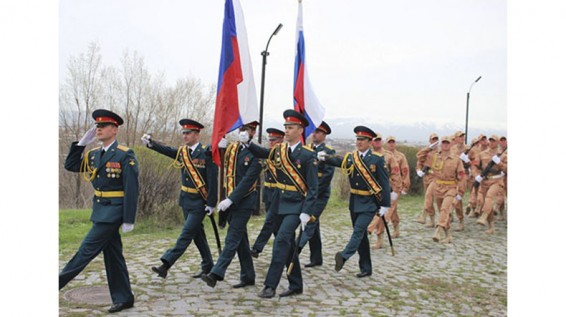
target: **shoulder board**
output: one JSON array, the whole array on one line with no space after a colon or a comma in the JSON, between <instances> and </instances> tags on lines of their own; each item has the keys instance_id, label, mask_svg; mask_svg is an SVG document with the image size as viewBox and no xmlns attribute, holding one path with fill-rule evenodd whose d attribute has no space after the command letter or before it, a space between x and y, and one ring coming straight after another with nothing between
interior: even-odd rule
<instances>
[{"instance_id":1,"label":"shoulder board","mask_svg":"<svg viewBox=\"0 0 566 317\"><path fill-rule=\"evenodd\" d=\"M305 149L311 152L315 152L314 151L309 145L304 145L302 146L304 150Z\"/></svg>"},{"instance_id":2,"label":"shoulder board","mask_svg":"<svg viewBox=\"0 0 566 317\"><path fill-rule=\"evenodd\" d=\"M127 147L122 145L118 145L117 148L122 151L126 152L130 150L131 149Z\"/></svg>"},{"instance_id":3,"label":"shoulder board","mask_svg":"<svg viewBox=\"0 0 566 317\"><path fill-rule=\"evenodd\" d=\"M372 149L371 153L377 156L381 157L384 155L380 153L381 152L373 151Z\"/></svg>"},{"instance_id":4,"label":"shoulder board","mask_svg":"<svg viewBox=\"0 0 566 317\"><path fill-rule=\"evenodd\" d=\"M206 149L208 147L206 145L202 145L202 149Z\"/></svg>"},{"instance_id":5,"label":"shoulder board","mask_svg":"<svg viewBox=\"0 0 566 317\"><path fill-rule=\"evenodd\" d=\"M334 150L334 148L328 145L325 145L325 147L331 150Z\"/></svg>"}]
</instances>

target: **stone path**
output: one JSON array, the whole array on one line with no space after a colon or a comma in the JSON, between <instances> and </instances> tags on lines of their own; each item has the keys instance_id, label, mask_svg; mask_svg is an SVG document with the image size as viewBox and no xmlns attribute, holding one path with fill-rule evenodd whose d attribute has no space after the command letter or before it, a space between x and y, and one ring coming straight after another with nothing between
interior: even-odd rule
<instances>
[{"instance_id":1,"label":"stone path","mask_svg":"<svg viewBox=\"0 0 566 317\"><path fill-rule=\"evenodd\" d=\"M291 316L507 316L507 222L496 222L496 235L489 236L484 233L484 228L475 224L475 219L467 218L465 232L454 232L454 244L444 245L432 242L433 230L413 221L418 210L401 210L401 237L393 240L396 256L392 256L389 247L372 252L373 276L360 279L354 275L358 273L357 254L348 261L341 272L335 272L333 255L345 246L351 233L349 214L343 210L326 210L322 218L324 266L303 270L304 295L282 298L262 299L256 296L262 288L271 255L270 243L255 262L257 278L255 286L238 289L230 287L239 281L239 265L236 257L227 271L226 278L213 289L200 280L190 278L199 268L199 255L193 244L170 271L167 279L160 279L149 268L158 264L160 255L174 243L174 239L129 243L128 237L124 237L124 248L136 300L135 307L119 313L124 316L208 316L212 315ZM105 315L110 303L99 305L82 304L65 300L65 292L79 287L107 285L101 255L60 293L60 316L92 316ZM250 239L253 243L261 225L259 218L250 229ZM218 254L211 233L209 241L215 260ZM284 277L276 293L284 291L289 285ZM308 247L301 256L302 264L308 263ZM62 267L67 259L60 261ZM375 242L375 235L370 241Z\"/></svg>"}]
</instances>

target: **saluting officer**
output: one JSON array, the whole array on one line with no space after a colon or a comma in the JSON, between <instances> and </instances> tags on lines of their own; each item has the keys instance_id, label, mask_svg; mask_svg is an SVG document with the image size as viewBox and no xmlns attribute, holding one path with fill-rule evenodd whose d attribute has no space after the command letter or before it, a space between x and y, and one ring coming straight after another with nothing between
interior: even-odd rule
<instances>
[{"instance_id":1,"label":"saluting officer","mask_svg":"<svg viewBox=\"0 0 566 317\"><path fill-rule=\"evenodd\" d=\"M137 207L139 187L138 180L138 162L133 151L125 146L119 145L116 139L119 128L123 123L123 119L113 112L99 108L92 113L96 126L87 131L79 142L73 142L65 162L65 169L72 172L82 172L86 180L90 181L94 188L93 209L90 219L93 224L77 252L62 270L59 276L59 290L63 287L82 271L99 253L103 251L107 279L113 304L108 311L112 313L133 307L134 301L134 296L132 292L126 263L123 255L121 237L118 229L122 226L122 232L133 231ZM102 142L102 146L94 148L83 155L83 151L88 144L92 143L96 139Z\"/></svg>"},{"instance_id":2,"label":"saluting officer","mask_svg":"<svg viewBox=\"0 0 566 317\"><path fill-rule=\"evenodd\" d=\"M174 159L172 166L181 170L181 188L179 198L179 204L183 211L185 223L174 247L166 251L161 258L162 265L151 268L159 277L166 278L168 271L185 251L193 240L199 251L202 259L201 264L201 271L191 277L198 278L202 275L208 273L214 264L202 222L206 214L212 214L217 202L217 181L218 169L211 159L210 147L199 143L200 131L205 127L195 120L183 119L178 122L180 123L184 145L177 148L167 146L154 141L149 134L143 134L142 141L145 145L155 151Z\"/></svg>"},{"instance_id":3,"label":"saluting officer","mask_svg":"<svg viewBox=\"0 0 566 317\"><path fill-rule=\"evenodd\" d=\"M264 223L257 237L253 246L250 251L252 257L257 258L264 248L272 234L274 234L273 227L274 219L276 214L271 207L274 199L274 195L277 191L276 187L277 183L276 177L277 173L275 166L270 160L263 160L264 170L264 185L262 195L262 199L264 203L266 212ZM282 143L284 139L285 133L279 129L273 128L269 128L266 130L268 134L269 148L273 148L277 144Z\"/></svg>"},{"instance_id":4,"label":"saluting officer","mask_svg":"<svg viewBox=\"0 0 566 317\"><path fill-rule=\"evenodd\" d=\"M310 220L315 204L318 191L317 164L316 156L313 150L301 144L301 136L305 128L309 123L303 115L294 110L286 110L283 114L285 121L285 142L268 149L251 143L249 147L251 152L257 157L266 159L274 164L277 170L277 191L272 207L276 213L274 225L274 232L276 232L271 261L264 284L265 286L258 296L264 298L270 298L274 296L285 266L289 266L293 260L293 269L288 277L289 283L289 289L278 296L283 297L303 293L303 284L300 264L298 257L292 258L296 247L294 238L296 228L301 224L303 231Z\"/></svg>"},{"instance_id":5,"label":"saluting officer","mask_svg":"<svg viewBox=\"0 0 566 317\"><path fill-rule=\"evenodd\" d=\"M340 271L348 259L358 252L360 272L356 276L360 278L372 275L372 268L367 230L369 224L378 210L380 216L385 215L390 205L390 186L383 156L377 153L373 153L370 148L370 141L378 135L366 126L357 126L354 130L356 137L356 151L346 154L345 158L337 157L326 158L326 152L318 152L319 160L325 161L329 164L341 168L344 173L349 176L351 191L349 207L353 228L352 236L343 251L335 253L335 270Z\"/></svg>"},{"instance_id":6,"label":"saluting officer","mask_svg":"<svg viewBox=\"0 0 566 317\"><path fill-rule=\"evenodd\" d=\"M302 235L298 246L302 249L308 241L310 252L310 263L305 265L305 268L319 266L323 265L322 248L322 244L320 230L320 217L326 206L331 194L331 183L334 173L334 167L326 164L323 162L318 163L318 192L317 197L312 215L316 218L314 221L307 224L305 230ZM327 123L323 121L313 133L311 149L316 153L323 151L331 155L335 154L335 150L331 147L325 144L326 136L331 134L331 129Z\"/></svg>"},{"instance_id":7,"label":"saluting officer","mask_svg":"<svg viewBox=\"0 0 566 317\"><path fill-rule=\"evenodd\" d=\"M255 284L255 273L253 261L250 252L249 240L247 230L247 224L253 212L257 207L258 194L256 187L261 171L261 166L258 159L252 155L246 145L252 140L256 133L258 122L254 121L240 127L239 142L228 143L224 137L219 143L219 148L226 148L224 159L224 187L225 199L218 204L219 211L228 213L227 218L229 225L225 240L225 246L210 273L202 276L202 280L206 282L208 286L215 287L217 281L224 280L226 270L237 252L240 265L240 282L232 287L239 288Z\"/></svg>"}]
</instances>

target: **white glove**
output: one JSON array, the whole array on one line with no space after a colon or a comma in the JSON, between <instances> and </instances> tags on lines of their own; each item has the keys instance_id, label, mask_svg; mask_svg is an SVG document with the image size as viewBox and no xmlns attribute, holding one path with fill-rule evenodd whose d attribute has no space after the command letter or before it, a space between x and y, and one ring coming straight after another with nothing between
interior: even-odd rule
<instances>
[{"instance_id":1,"label":"white glove","mask_svg":"<svg viewBox=\"0 0 566 317\"><path fill-rule=\"evenodd\" d=\"M462 199L461 195L457 194L455 197L455 198L457 201L461 201Z\"/></svg>"},{"instance_id":2,"label":"white glove","mask_svg":"<svg viewBox=\"0 0 566 317\"><path fill-rule=\"evenodd\" d=\"M422 177L426 174L421 170L417 170L416 173L418 176L419 177L423 178Z\"/></svg>"},{"instance_id":3,"label":"white glove","mask_svg":"<svg viewBox=\"0 0 566 317\"><path fill-rule=\"evenodd\" d=\"M327 153L323 151L321 151L317 153L317 159L320 161L325 161L325 157L327 156Z\"/></svg>"},{"instance_id":4,"label":"white glove","mask_svg":"<svg viewBox=\"0 0 566 317\"><path fill-rule=\"evenodd\" d=\"M214 213L214 207L208 206L205 207L205 211L209 217L211 215Z\"/></svg>"},{"instance_id":5,"label":"white glove","mask_svg":"<svg viewBox=\"0 0 566 317\"><path fill-rule=\"evenodd\" d=\"M387 207L381 206L378 212L380 217L382 217L386 214L389 209L389 207Z\"/></svg>"},{"instance_id":6,"label":"white glove","mask_svg":"<svg viewBox=\"0 0 566 317\"><path fill-rule=\"evenodd\" d=\"M391 201L396 201L398 198L398 194L395 192L391 192L390 197Z\"/></svg>"},{"instance_id":7,"label":"white glove","mask_svg":"<svg viewBox=\"0 0 566 317\"><path fill-rule=\"evenodd\" d=\"M80 146L85 146L95 141L96 137L96 126L93 126L92 128L87 131L79 141L78 144Z\"/></svg>"},{"instance_id":8,"label":"white glove","mask_svg":"<svg viewBox=\"0 0 566 317\"><path fill-rule=\"evenodd\" d=\"M226 148L228 146L228 142L227 139L223 138L219 141L218 146L220 148Z\"/></svg>"},{"instance_id":9,"label":"white glove","mask_svg":"<svg viewBox=\"0 0 566 317\"><path fill-rule=\"evenodd\" d=\"M504 171L500 171L502 172L500 173L503 177L504 176L506 175Z\"/></svg>"},{"instance_id":10,"label":"white glove","mask_svg":"<svg viewBox=\"0 0 566 317\"><path fill-rule=\"evenodd\" d=\"M142 143L147 146L149 147L153 146L151 144L151 135L149 134L144 134L141 138Z\"/></svg>"},{"instance_id":11,"label":"white glove","mask_svg":"<svg viewBox=\"0 0 566 317\"><path fill-rule=\"evenodd\" d=\"M500 164L501 160L497 155L495 155L492 157L492 161L496 164Z\"/></svg>"},{"instance_id":12,"label":"white glove","mask_svg":"<svg viewBox=\"0 0 566 317\"><path fill-rule=\"evenodd\" d=\"M233 203L230 198L226 198L218 204L218 207L219 211L224 211L230 207Z\"/></svg>"},{"instance_id":13,"label":"white glove","mask_svg":"<svg viewBox=\"0 0 566 317\"><path fill-rule=\"evenodd\" d=\"M311 217L307 214L305 213L301 213L299 218L300 218L302 230L304 231L306 226L308 223Z\"/></svg>"},{"instance_id":14,"label":"white glove","mask_svg":"<svg viewBox=\"0 0 566 317\"><path fill-rule=\"evenodd\" d=\"M433 143L428 146L430 150L431 149L432 149L436 147L439 142L440 141L437 141Z\"/></svg>"},{"instance_id":15,"label":"white glove","mask_svg":"<svg viewBox=\"0 0 566 317\"><path fill-rule=\"evenodd\" d=\"M402 196L407 195L407 192L404 190L402 190L401 195L404 195Z\"/></svg>"},{"instance_id":16,"label":"white glove","mask_svg":"<svg viewBox=\"0 0 566 317\"><path fill-rule=\"evenodd\" d=\"M483 177L480 176L482 175L478 175L475 177L475 181L478 181L476 182L481 183L483 181Z\"/></svg>"},{"instance_id":17,"label":"white glove","mask_svg":"<svg viewBox=\"0 0 566 317\"><path fill-rule=\"evenodd\" d=\"M247 131L241 131L239 134L239 141L242 143L247 144L250 140L250 139L249 135Z\"/></svg>"},{"instance_id":18,"label":"white glove","mask_svg":"<svg viewBox=\"0 0 566 317\"><path fill-rule=\"evenodd\" d=\"M460 158L460 159L466 163L469 163L470 161L470 160L467 154L463 153L461 153Z\"/></svg>"},{"instance_id":19,"label":"white glove","mask_svg":"<svg viewBox=\"0 0 566 317\"><path fill-rule=\"evenodd\" d=\"M122 232L125 233L132 231L134 228L134 224L124 223L123 223L121 227L122 227Z\"/></svg>"}]
</instances>

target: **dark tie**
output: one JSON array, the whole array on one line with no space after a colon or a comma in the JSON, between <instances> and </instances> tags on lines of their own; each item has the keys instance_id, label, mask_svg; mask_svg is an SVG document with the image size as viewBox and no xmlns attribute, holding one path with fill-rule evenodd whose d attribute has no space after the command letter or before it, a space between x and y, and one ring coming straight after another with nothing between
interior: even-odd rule
<instances>
[{"instance_id":1,"label":"dark tie","mask_svg":"<svg viewBox=\"0 0 566 317\"><path fill-rule=\"evenodd\" d=\"M104 149L102 149L101 154L101 159L103 157L106 152Z\"/></svg>"},{"instance_id":2,"label":"dark tie","mask_svg":"<svg viewBox=\"0 0 566 317\"><path fill-rule=\"evenodd\" d=\"M359 154L361 160L363 160L364 155L361 153L360 152L360 156Z\"/></svg>"},{"instance_id":3,"label":"dark tie","mask_svg":"<svg viewBox=\"0 0 566 317\"><path fill-rule=\"evenodd\" d=\"M189 155L192 156L193 149L191 148L189 148Z\"/></svg>"}]
</instances>

